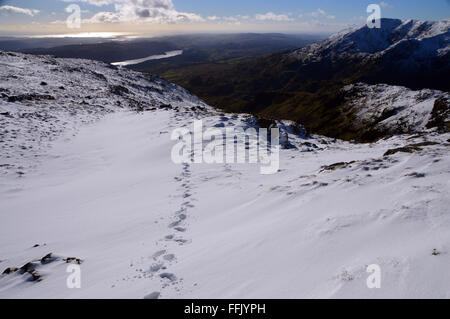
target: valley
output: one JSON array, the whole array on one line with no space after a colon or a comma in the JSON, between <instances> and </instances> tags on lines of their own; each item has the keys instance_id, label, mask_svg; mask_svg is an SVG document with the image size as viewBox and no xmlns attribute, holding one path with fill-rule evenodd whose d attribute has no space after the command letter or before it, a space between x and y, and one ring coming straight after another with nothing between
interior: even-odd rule
<instances>
[{"instance_id":1,"label":"valley","mask_svg":"<svg viewBox=\"0 0 450 319\"><path fill-rule=\"evenodd\" d=\"M258 165L238 164L174 164L169 158L174 143L169 134L176 128L188 127L201 117L206 127L258 127L265 122L249 114L223 113L207 105L181 88L160 79L99 62L84 60L81 68L77 59L59 59L1 52L2 76L8 75L0 102L2 126L2 148L18 151L1 152L2 176L0 187L0 268L0 298L405 298L448 298L450 279L447 275L449 231L449 134L426 128L419 134L405 134L381 139L374 143L354 143L314 134L306 135L293 121L273 121L294 147L280 150L280 172L261 176ZM382 289L368 289L366 267L375 263L383 269ZM81 289L68 289L66 268L73 263L80 264ZM75 80L93 92L68 85ZM49 116L37 116L33 111L46 109Z\"/></svg>"},{"instance_id":2,"label":"valley","mask_svg":"<svg viewBox=\"0 0 450 319\"><path fill-rule=\"evenodd\" d=\"M449 92L450 20L430 21L381 19L381 29L370 29L365 25L355 26L329 36L243 33L239 34L198 34L115 41L93 38L80 44L66 38L57 46L47 38L39 48L34 40L6 40L0 43L10 49L0 51L0 299L112 298L135 299L281 299L304 298L309 299L450 298L450 214L450 97ZM268 162L259 154L256 161L244 160L256 146L248 136L270 129L270 138L257 145L273 151ZM219 315L220 309L191 303L185 311ZM234 314L247 312L249 305L229 304ZM380 270L381 276L377 283L367 284L374 268ZM264 175L264 164L272 164L273 170ZM224 156L231 144L233 159ZM289 15L274 17L291 20Z\"/></svg>"}]
</instances>

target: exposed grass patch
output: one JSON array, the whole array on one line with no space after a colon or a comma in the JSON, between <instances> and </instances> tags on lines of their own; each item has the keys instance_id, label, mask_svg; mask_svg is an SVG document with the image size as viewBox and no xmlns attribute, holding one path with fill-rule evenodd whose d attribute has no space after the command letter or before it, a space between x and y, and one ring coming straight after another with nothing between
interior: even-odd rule
<instances>
[{"instance_id":1,"label":"exposed grass patch","mask_svg":"<svg viewBox=\"0 0 450 319\"><path fill-rule=\"evenodd\" d=\"M337 169L347 168L348 167L352 164L356 163L356 161L353 161L349 162L341 162L335 163L330 165L322 166L320 172L329 171L333 171Z\"/></svg>"},{"instance_id":2,"label":"exposed grass patch","mask_svg":"<svg viewBox=\"0 0 450 319\"><path fill-rule=\"evenodd\" d=\"M389 156L400 152L407 153L412 153L417 152L422 150L422 147L437 145L439 145L439 143L435 142L430 142L426 141L428 142L416 143L418 144L413 144L398 148L392 149L390 149L384 153L384 156Z\"/></svg>"}]
</instances>

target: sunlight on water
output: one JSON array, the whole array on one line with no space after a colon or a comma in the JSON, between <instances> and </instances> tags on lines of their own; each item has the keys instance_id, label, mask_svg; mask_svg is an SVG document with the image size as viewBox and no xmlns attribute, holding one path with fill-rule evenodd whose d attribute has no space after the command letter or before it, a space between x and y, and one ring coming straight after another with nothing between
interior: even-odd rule
<instances>
[{"instance_id":1,"label":"sunlight on water","mask_svg":"<svg viewBox=\"0 0 450 319\"><path fill-rule=\"evenodd\" d=\"M169 51L164 54L158 55L154 55L144 58L119 62L111 63L112 65L119 66L124 66L137 64L142 63L146 61L152 60L156 60L168 58L176 56L183 54L183 50L176 50L172 51Z\"/></svg>"},{"instance_id":2,"label":"sunlight on water","mask_svg":"<svg viewBox=\"0 0 450 319\"><path fill-rule=\"evenodd\" d=\"M29 36L32 38L107 38L126 37L134 35L132 34L134 33L118 32L82 32L80 33L75 33L57 34L53 34L41 35Z\"/></svg>"}]
</instances>

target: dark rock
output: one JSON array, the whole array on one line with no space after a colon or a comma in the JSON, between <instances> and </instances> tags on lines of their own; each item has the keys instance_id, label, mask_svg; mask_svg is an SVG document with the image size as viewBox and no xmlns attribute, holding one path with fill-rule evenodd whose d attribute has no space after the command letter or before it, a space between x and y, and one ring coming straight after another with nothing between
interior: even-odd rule
<instances>
[{"instance_id":1,"label":"dark rock","mask_svg":"<svg viewBox=\"0 0 450 319\"><path fill-rule=\"evenodd\" d=\"M31 270L26 272L31 276L29 280L31 281L35 281L38 282L42 280L42 276L35 270Z\"/></svg>"},{"instance_id":2,"label":"dark rock","mask_svg":"<svg viewBox=\"0 0 450 319\"><path fill-rule=\"evenodd\" d=\"M28 101L32 101L51 100L55 100L55 97L47 94L37 94L31 93L33 94L21 94L23 95L12 96L8 97L8 102L14 103L15 102Z\"/></svg>"},{"instance_id":3,"label":"dark rock","mask_svg":"<svg viewBox=\"0 0 450 319\"><path fill-rule=\"evenodd\" d=\"M110 92L117 95L122 96L129 93L129 91L126 87L119 85L110 85L109 88Z\"/></svg>"},{"instance_id":4,"label":"dark rock","mask_svg":"<svg viewBox=\"0 0 450 319\"><path fill-rule=\"evenodd\" d=\"M276 127L277 125L275 121L271 119L259 118L258 118L255 123L258 127L262 128L266 128L268 129Z\"/></svg>"},{"instance_id":5,"label":"dark rock","mask_svg":"<svg viewBox=\"0 0 450 319\"><path fill-rule=\"evenodd\" d=\"M409 177L424 178L426 175L424 173L420 173L415 172L407 174L405 176Z\"/></svg>"},{"instance_id":6,"label":"dark rock","mask_svg":"<svg viewBox=\"0 0 450 319\"><path fill-rule=\"evenodd\" d=\"M160 293L158 292L154 292L152 293L145 296L144 295L144 299L158 299L160 297Z\"/></svg>"},{"instance_id":7,"label":"dark rock","mask_svg":"<svg viewBox=\"0 0 450 319\"><path fill-rule=\"evenodd\" d=\"M19 269L22 274L28 272L32 270L34 270L35 265L34 267L33 263L29 262L28 262Z\"/></svg>"},{"instance_id":8,"label":"dark rock","mask_svg":"<svg viewBox=\"0 0 450 319\"><path fill-rule=\"evenodd\" d=\"M68 257L64 259L63 260L67 263L71 263L80 264L84 261L80 259L75 257Z\"/></svg>"},{"instance_id":9,"label":"dark rock","mask_svg":"<svg viewBox=\"0 0 450 319\"><path fill-rule=\"evenodd\" d=\"M8 112L2 112L4 113L0 113L1 116L10 117L8 118L13 118L13 116Z\"/></svg>"},{"instance_id":10,"label":"dark rock","mask_svg":"<svg viewBox=\"0 0 450 319\"><path fill-rule=\"evenodd\" d=\"M450 132L450 99L445 97L441 97L435 101L433 109L431 113L431 117L426 127L429 128L437 127L440 131Z\"/></svg>"},{"instance_id":11,"label":"dark rock","mask_svg":"<svg viewBox=\"0 0 450 319\"><path fill-rule=\"evenodd\" d=\"M18 271L20 269L13 267L9 267L3 271L4 272L2 273L7 275Z\"/></svg>"},{"instance_id":12,"label":"dark rock","mask_svg":"<svg viewBox=\"0 0 450 319\"><path fill-rule=\"evenodd\" d=\"M106 82L107 80L105 76L104 75L93 71L92 74L97 78L101 80Z\"/></svg>"},{"instance_id":13,"label":"dark rock","mask_svg":"<svg viewBox=\"0 0 450 319\"><path fill-rule=\"evenodd\" d=\"M423 142L421 143L408 145L403 147L392 149L389 150L385 152L384 156L387 156L395 154L400 152L407 153L412 153L417 152L422 150L422 147L436 145L440 144L439 143L433 142Z\"/></svg>"},{"instance_id":14,"label":"dark rock","mask_svg":"<svg viewBox=\"0 0 450 319\"><path fill-rule=\"evenodd\" d=\"M325 166L322 166L321 171L319 172L328 171L332 171L338 169L349 167L350 165L355 163L355 161L350 161L352 162L340 162Z\"/></svg>"},{"instance_id":15,"label":"dark rock","mask_svg":"<svg viewBox=\"0 0 450 319\"><path fill-rule=\"evenodd\" d=\"M55 261L59 259L58 258L52 255L54 254L50 253L46 255L40 260L42 264L47 264Z\"/></svg>"},{"instance_id":16,"label":"dark rock","mask_svg":"<svg viewBox=\"0 0 450 319\"><path fill-rule=\"evenodd\" d=\"M438 250L437 252L437 249L433 249L432 255L435 256L437 256L441 254Z\"/></svg>"}]
</instances>

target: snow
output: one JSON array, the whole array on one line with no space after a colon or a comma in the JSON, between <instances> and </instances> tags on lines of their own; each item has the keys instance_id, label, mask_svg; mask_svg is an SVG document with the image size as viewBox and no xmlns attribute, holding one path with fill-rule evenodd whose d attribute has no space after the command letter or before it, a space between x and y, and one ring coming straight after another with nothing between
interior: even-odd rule
<instances>
[{"instance_id":1,"label":"snow","mask_svg":"<svg viewBox=\"0 0 450 319\"><path fill-rule=\"evenodd\" d=\"M353 57L365 58L368 59L379 58L392 52L401 45L409 41L417 41L417 44L413 47L415 55L422 54L426 57L433 56L433 51L438 56L443 56L447 54L450 49L450 19L446 19L438 21L424 21L391 19L383 18L381 21L381 28L377 28L369 29L366 24L346 29L318 43L314 43L288 54L288 55L305 63L318 62L326 58L336 58L343 59Z\"/></svg>"},{"instance_id":2,"label":"snow","mask_svg":"<svg viewBox=\"0 0 450 319\"><path fill-rule=\"evenodd\" d=\"M358 96L349 101L349 105L357 110L356 116L359 122L364 126L369 124L371 126L375 124L375 128L381 131L388 131L395 128L397 132L410 133L426 131L436 99L441 97L450 98L448 93L436 90L425 89L416 91L411 90L405 87L388 85L384 84L372 85L361 83L344 86L343 91L354 91L358 92ZM385 114L389 114L386 118L382 119Z\"/></svg>"},{"instance_id":3,"label":"snow","mask_svg":"<svg viewBox=\"0 0 450 319\"><path fill-rule=\"evenodd\" d=\"M294 147L280 151L280 172L272 175L261 175L258 164L193 164L175 165L169 157L174 143L170 138L173 128L192 127L194 119L202 119L205 127L247 127L253 123L250 116L191 111L193 106L205 104L178 87L165 85L163 94L135 89L136 72L109 69L102 64L86 61L79 85L101 87L89 70L96 67L111 83L119 83L130 90L139 102L155 99L138 112L133 106L117 107L116 98L125 103L126 98L105 92L103 105L112 111L104 114L97 112L94 120L76 124L75 120L84 115L70 116L55 100L33 101L27 107L52 108L49 113L60 112L67 123L58 125L62 132L54 135L41 150L39 160L34 162L31 149L25 150L20 164L28 168L23 175L2 174L0 185L0 271L32 262L42 281L32 281L30 274L18 272L0 275L0 298L380 298L450 298L450 284L450 217L448 210L450 203L450 134L424 133L416 136L401 135L370 144L355 144L319 136L293 135L292 123L286 122L280 124ZM72 257L81 259L81 289L69 289L66 285L68 264L63 260ZM377 263L382 269L381 289L368 289L366 267ZM6 117L4 124L15 125L31 138L40 132L26 129L27 122ZM410 153L401 152L384 157L386 150L427 142ZM22 142L9 137L0 145L14 148ZM66 95L77 102L81 92L75 86ZM10 94L19 87L10 79L1 85L8 88ZM42 94L40 85L30 86L34 79L22 87ZM13 112L12 108L26 105L2 101L2 106ZM6 57L1 60L15 59L8 69L20 66L20 57ZM17 152L0 153L2 163ZM154 79L140 86L160 85L162 80ZM55 258L43 263L38 260L50 253ZM42 74L43 81L50 81L53 71ZM157 107L170 102L179 108ZM30 68L43 67L38 58ZM77 61L54 60L59 65ZM65 101L65 97L58 97L56 101Z\"/></svg>"},{"instance_id":4,"label":"snow","mask_svg":"<svg viewBox=\"0 0 450 319\"><path fill-rule=\"evenodd\" d=\"M51 141L62 136L69 139L76 133L80 125L97 121L106 114L122 109L133 109L137 111L164 106L190 108L194 107L211 108L204 103L181 88L155 77L143 75L124 68L119 69L100 62L75 59L58 59L47 56L39 57L14 53L0 53L0 78L4 79L0 85L0 113L0 149L3 155L0 165L0 175L12 172L24 173L36 163L50 146Z\"/></svg>"},{"instance_id":5,"label":"snow","mask_svg":"<svg viewBox=\"0 0 450 319\"><path fill-rule=\"evenodd\" d=\"M449 200L449 144L444 142L450 135L437 135L428 137L441 143L417 154L400 153L391 157L382 156L387 149L420 141L399 137L369 145L358 145L341 142L320 145L323 151L282 150L281 173L269 176L260 175L257 165L199 165L177 166L170 161L170 150L173 143L165 131L179 125L169 110L140 114L121 112L108 115L100 122L83 127L71 141L58 140L52 148L45 162L34 172L22 178L12 177L0 188L1 236L1 268L19 266L52 252L58 256L82 258L82 289L66 289L66 262L56 262L42 266L43 281L37 283L25 281L25 275L13 274L0 277L0 298L43 298L141 298L158 291L162 298L259 298L416 297L450 297L448 272L450 231ZM370 290L365 285L365 266L374 263L379 264L383 271L383 285L381 290ZM347 167L333 171L321 170L324 164L357 161ZM426 174L424 178L405 176L414 172ZM181 213L187 216L175 227L168 226L180 220ZM442 254L432 257L433 248ZM211 123L221 119L212 117Z\"/></svg>"}]
</instances>

